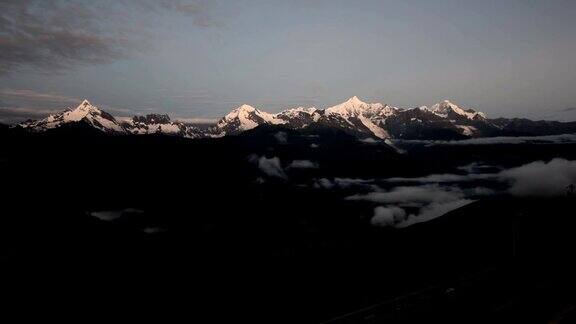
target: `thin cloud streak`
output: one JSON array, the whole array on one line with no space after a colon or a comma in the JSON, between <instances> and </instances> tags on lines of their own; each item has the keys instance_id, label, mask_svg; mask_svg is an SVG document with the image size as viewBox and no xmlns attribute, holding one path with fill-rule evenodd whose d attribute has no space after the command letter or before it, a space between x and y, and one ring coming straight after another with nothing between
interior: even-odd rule
<instances>
[{"instance_id":1,"label":"thin cloud streak","mask_svg":"<svg viewBox=\"0 0 576 324\"><path fill-rule=\"evenodd\" d=\"M55 94L49 93L44 93L28 89L15 89L5 88L0 90L0 98L5 99L32 100L36 100L44 102L48 101L62 103L62 102L73 103L81 100L78 98Z\"/></svg>"},{"instance_id":2,"label":"thin cloud streak","mask_svg":"<svg viewBox=\"0 0 576 324\"><path fill-rule=\"evenodd\" d=\"M497 137L473 138L471 139L446 141L424 140L393 140L394 143L399 145L406 144L422 144L431 146L436 145L453 145L457 146L470 145L485 145L508 144L519 144L536 142L547 143L576 143L576 134L563 134L559 135L531 136L503 137L505 136Z\"/></svg>"},{"instance_id":3,"label":"thin cloud streak","mask_svg":"<svg viewBox=\"0 0 576 324\"><path fill-rule=\"evenodd\" d=\"M197 27L207 27L217 24L209 13L213 2L200 0L191 1L179 0L174 1L162 0L120 0L113 3L46 0L26 0L24 1L3 1L0 5L0 74L6 74L21 69L31 69L46 72L66 70L79 65L94 65L111 63L117 60L130 57L133 53L147 49L149 45L148 39L152 36L146 23L149 14L160 15L163 11L175 12L190 17ZM141 15L136 17L135 12Z\"/></svg>"}]
</instances>

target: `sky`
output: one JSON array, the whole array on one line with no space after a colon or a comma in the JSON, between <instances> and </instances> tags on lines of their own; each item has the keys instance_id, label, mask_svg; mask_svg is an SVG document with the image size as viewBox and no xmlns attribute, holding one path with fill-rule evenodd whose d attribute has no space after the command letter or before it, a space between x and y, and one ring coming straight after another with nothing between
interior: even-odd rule
<instances>
[{"instance_id":1,"label":"sky","mask_svg":"<svg viewBox=\"0 0 576 324\"><path fill-rule=\"evenodd\" d=\"M461 106L486 112L489 117L525 117L539 119L576 120L576 0L435 0L281 0L97 0L0 0L0 121L6 122L26 118L35 118L76 105L84 98L117 116L153 113L169 113L172 117L194 120L213 120L245 102L270 113L301 105L322 108L339 103L355 95L368 102L380 102L399 107L414 107L431 104L447 99Z\"/></svg>"}]
</instances>

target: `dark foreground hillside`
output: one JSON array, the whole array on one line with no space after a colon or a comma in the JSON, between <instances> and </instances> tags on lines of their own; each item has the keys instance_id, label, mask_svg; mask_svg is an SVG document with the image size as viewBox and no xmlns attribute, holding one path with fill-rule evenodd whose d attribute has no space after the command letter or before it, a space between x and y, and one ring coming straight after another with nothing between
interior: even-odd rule
<instances>
[{"instance_id":1,"label":"dark foreground hillside","mask_svg":"<svg viewBox=\"0 0 576 324\"><path fill-rule=\"evenodd\" d=\"M347 200L332 191L314 189L312 178L421 176L480 159L504 165L559 156L573 159L576 151L572 145L493 147L448 149L424 147L402 155L386 144L364 144L345 134L320 128L303 133L276 129L258 128L241 136L210 140L191 140L159 136L105 136L82 129L65 128L43 135L18 134L6 131L1 140L0 163L3 181L1 253L5 283L4 293L20 317L37 316L82 320L100 317L107 319L183 319L198 323L239 321L277 323L315 323L332 320L341 323L386 323L427 322L482 323L497 322L546 323L556 318L568 321L573 316L576 282L571 258L576 242L575 200L571 197L548 199L522 199L509 196L487 197L435 220L402 229L373 227L369 221L374 206ZM280 161L307 160L318 162L320 169L287 169L278 177L266 177L254 161L262 157L277 157Z\"/></svg>"}]
</instances>

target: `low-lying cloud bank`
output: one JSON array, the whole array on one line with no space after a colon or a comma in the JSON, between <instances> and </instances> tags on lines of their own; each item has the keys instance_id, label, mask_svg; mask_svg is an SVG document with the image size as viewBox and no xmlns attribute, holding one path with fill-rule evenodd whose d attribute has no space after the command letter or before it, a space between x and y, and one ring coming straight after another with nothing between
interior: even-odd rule
<instances>
[{"instance_id":1,"label":"low-lying cloud bank","mask_svg":"<svg viewBox=\"0 0 576 324\"><path fill-rule=\"evenodd\" d=\"M538 161L493 173L444 174L434 174L422 177L406 178L399 177L386 179L387 182L392 182L428 184L468 182L480 180L491 180L501 182L505 182L510 184L509 193L516 196L538 196L542 197L551 196L557 196L565 193L568 185L576 183L576 161L571 161L564 159L557 158L548 162L542 161Z\"/></svg>"},{"instance_id":2,"label":"low-lying cloud bank","mask_svg":"<svg viewBox=\"0 0 576 324\"><path fill-rule=\"evenodd\" d=\"M406 178L395 177L382 180L351 178L321 178L314 180L313 186L318 189L331 190L351 190L364 192L346 197L348 201L365 201L378 204L371 219L372 224L378 226L389 226L400 228L431 220L471 203L484 196L507 194L520 197L548 197L565 195L569 186L576 183L576 161L557 158L550 161L538 161L507 169L481 164L473 164L457 168L458 173L434 174L422 177ZM284 167L279 157L271 157L252 155L247 159L256 165L263 175L257 182L266 182L266 178L288 180L288 172L292 169L315 169L319 167L316 162L308 160L294 160ZM95 217L106 218L114 218L116 214L96 214ZM385 183L383 187L399 184L385 191L379 184ZM475 181L482 181L482 186L475 185Z\"/></svg>"},{"instance_id":3,"label":"low-lying cloud bank","mask_svg":"<svg viewBox=\"0 0 576 324\"><path fill-rule=\"evenodd\" d=\"M463 197L463 191L456 187L449 187L445 188L435 185L425 185L423 186L404 186L395 188L389 191L373 192L365 194L351 196L346 198L348 200L361 200L389 204L397 204L403 206L420 206L436 202L445 202L459 199Z\"/></svg>"},{"instance_id":4,"label":"low-lying cloud bank","mask_svg":"<svg viewBox=\"0 0 576 324\"><path fill-rule=\"evenodd\" d=\"M371 223L378 226L392 226L398 228L406 227L416 223L423 222L442 216L446 213L475 201L466 197L482 195L482 191L470 191L461 189L455 186L443 187L436 185L422 185L420 186L407 186L397 187L387 191L379 191L366 194L350 196L346 198L347 200L368 201L385 204L385 206L379 206L375 208ZM406 211L406 208L417 208L419 212L410 214Z\"/></svg>"},{"instance_id":5,"label":"low-lying cloud bank","mask_svg":"<svg viewBox=\"0 0 576 324\"><path fill-rule=\"evenodd\" d=\"M413 214L408 217L402 222L396 225L396 227L401 228L409 226L414 224L428 221L439 217L444 215L449 212L455 210L471 203L475 201L470 199L459 199L451 201L443 202L435 202L428 205L422 208L418 214Z\"/></svg>"},{"instance_id":6,"label":"low-lying cloud bank","mask_svg":"<svg viewBox=\"0 0 576 324\"><path fill-rule=\"evenodd\" d=\"M576 161L571 161L563 159L554 159L548 162L540 161L534 162L515 168L502 171L499 175L502 179L510 182L511 184L509 191L512 195L519 196L537 196L542 197L559 196L565 194L568 186L576 183Z\"/></svg>"},{"instance_id":7,"label":"low-lying cloud bank","mask_svg":"<svg viewBox=\"0 0 576 324\"><path fill-rule=\"evenodd\" d=\"M103 221L113 221L127 215L140 215L144 213L144 211L139 209L131 208L124 208L126 209L114 210L109 210L93 211L86 213L89 215Z\"/></svg>"},{"instance_id":8,"label":"low-lying cloud bank","mask_svg":"<svg viewBox=\"0 0 576 324\"><path fill-rule=\"evenodd\" d=\"M549 197L566 195L569 186L576 183L576 162L558 158L547 162L543 161L537 161L520 166L491 173L473 173L495 167L472 165L459 168L459 170L469 171L469 174L434 174L423 177L409 178L391 178L384 180L389 183L400 182L404 185L387 190L379 189L368 193L349 196L346 200L375 202L383 205L375 208L371 223L378 226L392 226L398 228L406 227L414 224L431 220L468 204L482 196L498 194L495 190L484 187L463 188L458 184L467 183L469 187L470 182L479 180L492 181L501 185L506 183L507 187L503 193L519 197ZM409 209L417 209L419 212L408 214Z\"/></svg>"},{"instance_id":9,"label":"low-lying cloud bank","mask_svg":"<svg viewBox=\"0 0 576 324\"><path fill-rule=\"evenodd\" d=\"M541 143L553 144L554 143L576 143L576 134L563 134L559 135L531 136L505 137L494 137L476 138L461 140L440 141L432 140L394 140L393 142L397 144L415 144L438 145L484 145L507 144Z\"/></svg>"},{"instance_id":10,"label":"low-lying cloud bank","mask_svg":"<svg viewBox=\"0 0 576 324\"><path fill-rule=\"evenodd\" d=\"M403 177L397 177L386 179L387 182L394 182L417 183L436 183L459 182L464 182L478 180L494 179L498 175L490 174L468 174L464 175L456 174L433 174L428 176L420 177L409 178Z\"/></svg>"},{"instance_id":11,"label":"low-lying cloud bank","mask_svg":"<svg viewBox=\"0 0 576 324\"><path fill-rule=\"evenodd\" d=\"M373 185L374 181L370 179L348 178L335 178L331 180L327 178L322 178L314 181L314 188L331 189L335 188L344 189L348 189L353 187L372 188L378 188Z\"/></svg>"},{"instance_id":12,"label":"low-lying cloud bank","mask_svg":"<svg viewBox=\"0 0 576 324\"><path fill-rule=\"evenodd\" d=\"M462 207L474 201L469 199L459 199L454 201L442 202L434 202L422 208L418 214L407 214L405 210L396 206L386 207L380 206L375 208L374 215L371 220L371 225L382 226L391 226L397 228L403 228L414 224L428 221L444 215L444 214Z\"/></svg>"}]
</instances>

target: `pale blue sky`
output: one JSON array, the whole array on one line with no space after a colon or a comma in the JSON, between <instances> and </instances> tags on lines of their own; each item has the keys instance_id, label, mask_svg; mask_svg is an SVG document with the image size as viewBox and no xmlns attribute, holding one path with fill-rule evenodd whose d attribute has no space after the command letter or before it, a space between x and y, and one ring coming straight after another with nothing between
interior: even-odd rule
<instances>
[{"instance_id":1,"label":"pale blue sky","mask_svg":"<svg viewBox=\"0 0 576 324\"><path fill-rule=\"evenodd\" d=\"M353 1L321 0L247 1L163 1L160 7L139 5L137 1L126 0L121 2L102 0L96 8L88 2L74 1L76 8L66 8L68 17L78 9L88 12L77 24L88 23L83 36L94 34L105 40L123 40L108 47L100 42L78 42L91 51L76 51L64 46L62 52L77 55L68 57L51 48L55 56L18 61L17 54L0 56L5 62L5 71L0 76L0 106L13 109L52 109L74 101L43 100L41 94L88 99L120 115L166 112L176 117L218 118L242 103L248 103L271 112L294 106L330 106L357 94L363 101L382 102L401 107L429 105L445 99L484 111L491 116L557 117L559 111L576 106L576 0L511 0L457 1L453 0ZM19 41L20 35L0 24L0 35ZM61 19L41 21L59 32ZM49 60L66 59L64 66L52 67ZM45 9L33 14L41 17L54 15ZM82 57L96 52L94 59L86 60ZM62 28L75 31L74 22ZM17 10L28 10L19 4Z\"/></svg>"}]
</instances>

